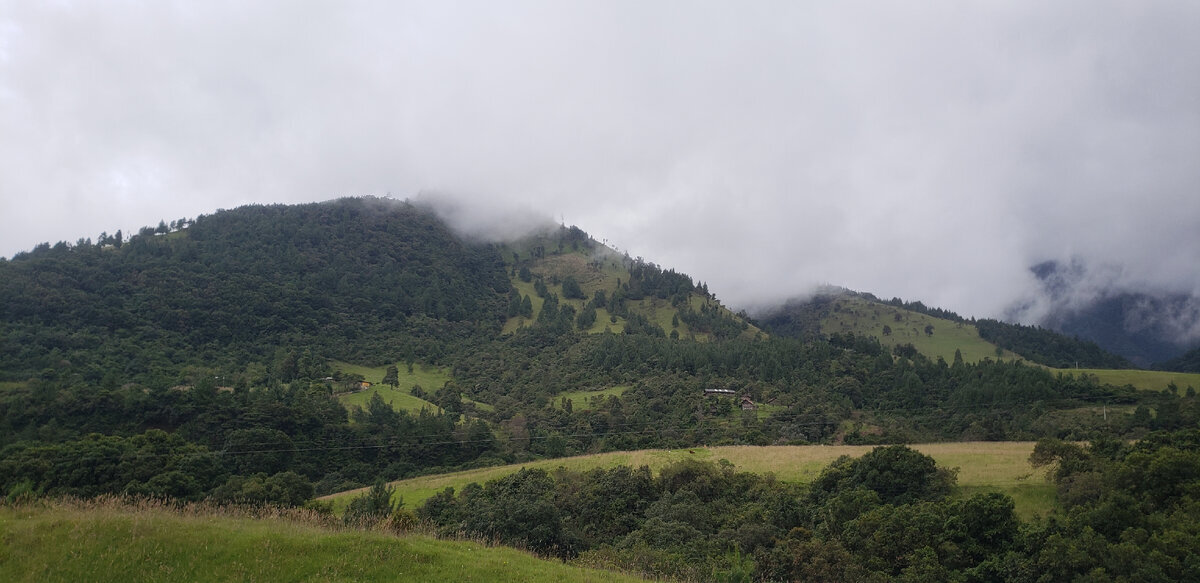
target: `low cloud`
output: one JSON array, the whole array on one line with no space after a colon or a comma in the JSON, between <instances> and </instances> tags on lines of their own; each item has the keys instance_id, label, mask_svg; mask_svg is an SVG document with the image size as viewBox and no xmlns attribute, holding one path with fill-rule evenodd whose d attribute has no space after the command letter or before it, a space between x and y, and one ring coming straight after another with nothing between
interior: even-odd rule
<instances>
[{"instance_id":1,"label":"low cloud","mask_svg":"<svg viewBox=\"0 0 1200 583\"><path fill-rule=\"evenodd\" d=\"M441 192L423 192L410 199L412 203L429 207L460 236L466 239L500 243L514 241L532 234L549 231L558 225L547 215L529 208L506 202L492 203L467 195Z\"/></svg>"},{"instance_id":2,"label":"low cloud","mask_svg":"<svg viewBox=\"0 0 1200 583\"><path fill-rule=\"evenodd\" d=\"M455 194L448 214L458 229L501 238L539 216L575 225L632 253L691 274L735 307L776 301L827 283L946 307L967 315L997 316L1039 288L1028 267L1050 259L1119 265L1129 282L1190 293L1197 290L1200 132L1199 4L1185 1L967 4L937 0L916 5L857 2L731 5L713 2L318 3L174 4L8 3L0 15L0 254L9 256L42 241L73 240L249 203L304 202L367 194L420 198L423 191Z\"/></svg>"}]
</instances>

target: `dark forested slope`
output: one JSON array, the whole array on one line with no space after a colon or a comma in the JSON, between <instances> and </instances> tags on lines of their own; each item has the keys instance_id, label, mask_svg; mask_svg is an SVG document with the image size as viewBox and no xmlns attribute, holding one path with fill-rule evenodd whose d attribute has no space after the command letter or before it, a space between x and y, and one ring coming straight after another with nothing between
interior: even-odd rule
<instances>
[{"instance_id":1,"label":"dark forested slope","mask_svg":"<svg viewBox=\"0 0 1200 583\"><path fill-rule=\"evenodd\" d=\"M1133 363L1123 357L1107 351L1094 342L1070 336L1036 326L1028 326L1004 322L992 319L982 319L974 322L981 337L996 345L1020 354L1031 361L1048 366L1058 368L1084 367L1089 368L1121 369L1134 368Z\"/></svg>"},{"instance_id":2,"label":"dark forested slope","mask_svg":"<svg viewBox=\"0 0 1200 583\"><path fill-rule=\"evenodd\" d=\"M1155 366L1156 369L1179 372L1187 372L1200 373L1200 348L1196 348L1176 358L1166 361Z\"/></svg>"},{"instance_id":3,"label":"dark forested slope","mask_svg":"<svg viewBox=\"0 0 1200 583\"><path fill-rule=\"evenodd\" d=\"M406 203L376 199L345 199L326 203L291 206L249 206L181 222L183 229L146 229L122 242L121 237L103 235L98 243L44 245L0 263L0 370L13 381L35 374L76 374L93 383L107 374L153 384L172 382L183 364L235 369L249 361L296 360L295 355L276 357L273 351L284 346L289 354L310 350L331 358L370 360L410 355L436 361L460 341L482 331L495 332L503 322L510 285L498 254L491 246L464 244L431 212ZM295 364L283 364L283 381L296 376Z\"/></svg>"}]
</instances>

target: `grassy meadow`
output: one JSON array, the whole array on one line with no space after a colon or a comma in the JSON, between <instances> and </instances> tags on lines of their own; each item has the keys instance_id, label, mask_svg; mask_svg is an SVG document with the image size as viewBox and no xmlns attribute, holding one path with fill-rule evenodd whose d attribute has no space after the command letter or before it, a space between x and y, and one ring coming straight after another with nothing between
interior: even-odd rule
<instances>
[{"instance_id":1,"label":"grassy meadow","mask_svg":"<svg viewBox=\"0 0 1200 583\"><path fill-rule=\"evenodd\" d=\"M620 396L627 391L631 386L615 386L598 390L584 390L572 391L561 393L554 398L556 406L562 408L564 399L571 400L573 410L586 410L591 408L591 400L596 397Z\"/></svg>"},{"instance_id":2,"label":"grassy meadow","mask_svg":"<svg viewBox=\"0 0 1200 583\"><path fill-rule=\"evenodd\" d=\"M337 398L343 405L365 407L374 394L378 393L384 401L390 404L394 409L418 412L423 408L438 409L437 405L411 395L410 390L415 384L420 386L429 394L441 388L451 378L449 372L445 369L423 365L414 365L412 374L408 372L406 363L397 362L399 386L395 390L390 386L381 384L386 372L387 366L371 367L335 361L330 363L333 368L344 373L361 374L365 380L375 385L369 389L348 393L339 394Z\"/></svg>"},{"instance_id":3,"label":"grassy meadow","mask_svg":"<svg viewBox=\"0 0 1200 583\"><path fill-rule=\"evenodd\" d=\"M1150 391L1161 391L1167 389L1169 384L1173 383L1179 388L1181 396L1189 385L1200 392L1200 373L1184 373L1130 369L1058 369L1050 368L1052 372L1075 375L1086 374L1096 377L1099 383L1120 386L1130 385L1138 389Z\"/></svg>"},{"instance_id":4,"label":"grassy meadow","mask_svg":"<svg viewBox=\"0 0 1200 583\"><path fill-rule=\"evenodd\" d=\"M574 582L639 581L643 579L617 573L570 566L559 561L545 561L513 548L493 547L476 542L440 540L421 535L343 529L332 520L301 511L257 519L229 510L193 508L177 511L153 503L133 505L109 499L87 503L49 502L25 506L0 506L0 580L12 583L74 581L128 583L158 581L247 581L398 582L453 581Z\"/></svg>"},{"instance_id":5,"label":"grassy meadow","mask_svg":"<svg viewBox=\"0 0 1200 583\"><path fill-rule=\"evenodd\" d=\"M345 407L357 406L365 409L368 403L374 394L379 394L382 399L397 411L404 410L413 413L419 413L423 407L435 411L439 410L437 405L414 396L408 393L403 389L393 389L389 386L380 387L376 386L371 388L351 393L344 393L337 396L338 401Z\"/></svg>"},{"instance_id":6,"label":"grassy meadow","mask_svg":"<svg viewBox=\"0 0 1200 583\"><path fill-rule=\"evenodd\" d=\"M933 360L939 356L952 363L955 351L959 349L965 362L977 362L985 358L997 359L997 347L980 337L978 331L973 325L948 321L888 305L873 303L859 298L847 297L836 300L835 307L821 323L821 329L823 334L846 333L876 337L884 346L891 347L902 344L911 344ZM1004 350L999 358L1006 359L1021 358L1017 354ZM926 334L924 329L928 324L934 327L932 335ZM891 335L884 335L884 325L891 329Z\"/></svg>"},{"instance_id":7,"label":"grassy meadow","mask_svg":"<svg viewBox=\"0 0 1200 583\"><path fill-rule=\"evenodd\" d=\"M443 368L419 364L414 365L412 373L408 372L406 363L397 361L399 389L407 392L415 385L419 385L427 392L435 392L451 379L449 371ZM386 372L387 366L371 367L346 363L338 361L333 361L329 364L335 369L344 373L361 374L365 380L374 384L381 384Z\"/></svg>"},{"instance_id":8,"label":"grassy meadow","mask_svg":"<svg viewBox=\"0 0 1200 583\"><path fill-rule=\"evenodd\" d=\"M727 459L740 471L775 474L782 481L809 483L830 463L842 455L857 457L869 452L874 446L844 446L728 446L671 450L645 450L596 454L477 469L408 479L390 483L408 508L414 508L436 493L448 487L459 489L472 482L483 483L515 472L521 468L540 468L550 471L560 467L577 471L626 465L634 467L647 466L656 472L668 464L686 459L713 461ZM1034 470L1028 462L1034 442L959 442L911 445L911 447L934 458L940 466L958 468L958 484L964 494L993 491L1006 493L1014 498L1018 514L1027 519L1048 514L1054 503L1054 488L1046 479L1044 469ZM341 512L353 497L363 494L365 488L322 497L322 501L332 501L336 512Z\"/></svg>"}]
</instances>

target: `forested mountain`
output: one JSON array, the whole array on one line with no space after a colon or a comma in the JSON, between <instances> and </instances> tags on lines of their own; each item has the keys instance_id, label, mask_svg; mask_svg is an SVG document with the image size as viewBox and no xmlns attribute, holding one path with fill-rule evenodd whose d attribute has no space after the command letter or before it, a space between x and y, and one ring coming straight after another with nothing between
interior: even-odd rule
<instances>
[{"instance_id":1,"label":"forested mountain","mask_svg":"<svg viewBox=\"0 0 1200 583\"><path fill-rule=\"evenodd\" d=\"M1200 423L1200 402L1193 391L1141 392L1030 365L981 338L973 321L921 305L860 295L803 306L795 317L763 318L765 331L721 304L703 285L684 274L608 249L577 228L561 226L506 244L465 241L430 210L403 201L348 199L319 204L245 207L71 245L44 245L0 264L0 492L10 497L117 493L246 504L303 504L313 496L426 473L599 451L726 444L898 443L947 440L1130 438ZM878 579L899 574L897 568L814 512L830 503L863 519L891 521L889 507L938 502L917 510L947 524L979 510L1007 513L1004 499L949 503L944 490L889 502L890 490L865 495L856 466L847 462L814 490L710 468L676 468L676 481L622 470L590 476L524 474L510 483L442 495L420 513L443 528L503 537L564 558L584 554L608 565L698 576L685 565L737 565L711 557L725 549L685 542L698 536L741 547L771 576L791 577L808 572L792 558L820 552L847 561L860 555ZM609 521L619 511L597 510L578 489L606 489L605 483L639 487L621 502L642 516L610 523L547 519L580 510ZM347 407L339 399L365 379L338 369L347 363L378 368L380 393ZM1007 538L943 558L955 569L1019 548ZM442 386L400 387L398 367L440 366ZM703 501L738 514L683 521ZM545 531L513 529L517 509L549 525ZM426 399L408 411L388 404L413 395ZM511 497L537 499L531 507L510 506ZM913 566L929 563L927 553L906 558ZM947 541L966 541L955 531L937 532ZM1039 348L1049 342L1025 330Z\"/></svg>"},{"instance_id":2,"label":"forested mountain","mask_svg":"<svg viewBox=\"0 0 1200 583\"><path fill-rule=\"evenodd\" d=\"M1004 322L992 319L981 319L973 322L982 338L999 346L1017 353L1033 362L1056 368L1068 368L1075 367L1119 369L1134 368L1133 363L1121 356L1108 352L1093 342L1071 337L1036 326L1028 326Z\"/></svg>"},{"instance_id":3,"label":"forested mountain","mask_svg":"<svg viewBox=\"0 0 1200 583\"><path fill-rule=\"evenodd\" d=\"M1116 274L1077 258L1069 261L1046 261L1030 268L1041 286L1037 293L1014 306L1010 315L1014 318L1024 317L1034 306L1041 306L1042 315L1039 324L1043 327L1067 335L1086 339L1143 367L1178 357L1199 343L1193 331L1200 323L1200 299L1190 293L1157 289L1132 288L1119 280Z\"/></svg>"},{"instance_id":4,"label":"forested mountain","mask_svg":"<svg viewBox=\"0 0 1200 583\"><path fill-rule=\"evenodd\" d=\"M1157 364L1155 368L1168 371L1200 373L1200 348L1196 348L1176 358Z\"/></svg>"},{"instance_id":5,"label":"forested mountain","mask_svg":"<svg viewBox=\"0 0 1200 583\"><path fill-rule=\"evenodd\" d=\"M495 248L461 241L430 211L405 203L376 199L346 199L328 203L291 206L250 206L174 223L177 230L147 228L132 237L102 234L97 243L44 245L0 264L0 369L8 380L23 380L32 375L67 377L75 374L85 383L98 383L106 377L156 386L177 385L185 366L204 368L232 382L250 362L266 363L281 382L315 375L296 370L299 365L321 368L324 358L378 362L406 355L437 362L470 338L492 338L504 322L509 281ZM239 380L262 383L263 375Z\"/></svg>"}]
</instances>

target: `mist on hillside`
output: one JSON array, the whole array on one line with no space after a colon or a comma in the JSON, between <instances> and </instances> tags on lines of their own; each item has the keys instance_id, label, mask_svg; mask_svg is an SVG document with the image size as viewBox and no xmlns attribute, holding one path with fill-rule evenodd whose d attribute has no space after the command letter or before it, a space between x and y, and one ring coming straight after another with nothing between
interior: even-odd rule
<instances>
[{"instance_id":1,"label":"mist on hillside","mask_svg":"<svg viewBox=\"0 0 1200 583\"><path fill-rule=\"evenodd\" d=\"M446 3L209 5L137 4L118 9L84 3L14 3L0 18L0 187L0 255L9 256L44 241L70 241L250 203L291 203L370 194L420 199L428 192L456 193L454 203L434 203L457 230L487 240L502 240L545 224L575 225L618 248L692 275L732 306L770 305L827 283L921 302L976 316L1003 317L1015 303L1031 306L1021 317L1030 323L1063 306L1045 300L1030 265L1076 258L1121 269L1120 287L1197 295L1200 127L1195 105L1200 94L1200 5L1190 2L1084 2L971 5L938 0L916 9L906 5L766 3L733 11L722 3Z\"/></svg>"}]
</instances>

